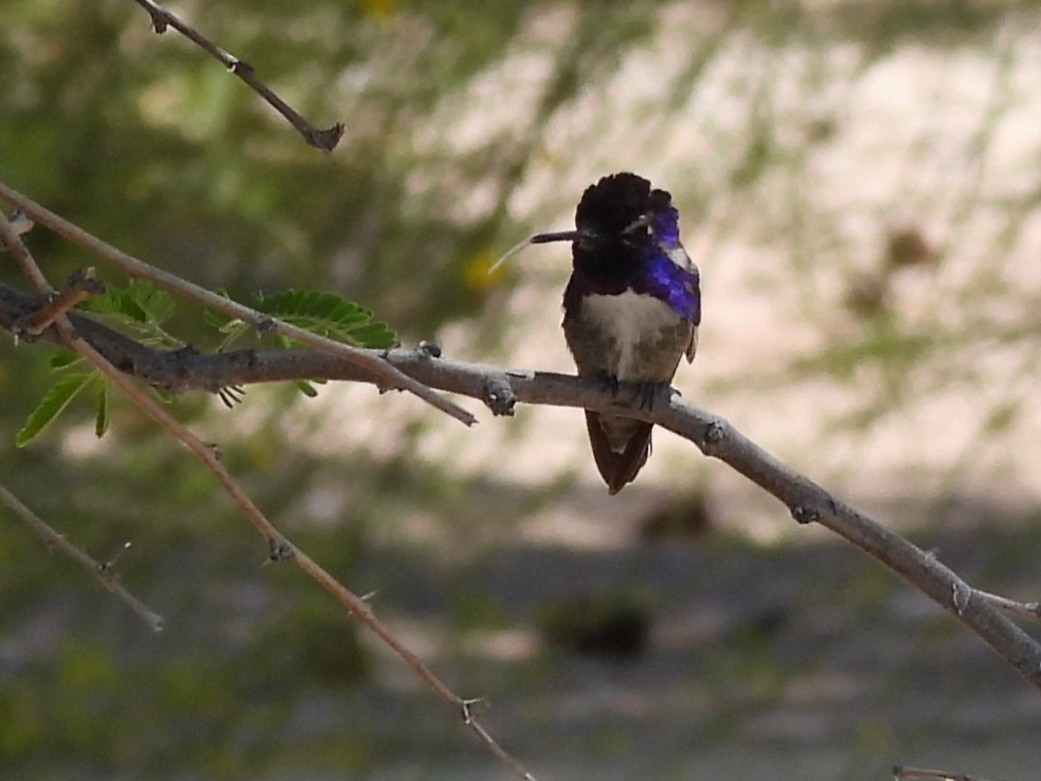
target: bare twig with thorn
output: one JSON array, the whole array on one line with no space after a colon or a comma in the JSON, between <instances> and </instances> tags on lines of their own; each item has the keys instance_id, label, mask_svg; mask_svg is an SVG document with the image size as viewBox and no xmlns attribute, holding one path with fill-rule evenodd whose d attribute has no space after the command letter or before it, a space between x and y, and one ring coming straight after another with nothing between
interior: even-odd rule
<instances>
[{"instance_id":1,"label":"bare twig with thorn","mask_svg":"<svg viewBox=\"0 0 1041 781\"><path fill-rule=\"evenodd\" d=\"M252 66L218 47L193 27L151 0L135 0L150 16L153 30L158 34L163 34L169 28L173 28L218 60L232 73L243 81L288 121L303 137L307 144L323 151L330 152L336 147L344 132L344 124L338 123L327 129L318 129L313 126L262 82L256 76Z\"/></svg>"},{"instance_id":2,"label":"bare twig with thorn","mask_svg":"<svg viewBox=\"0 0 1041 781\"><path fill-rule=\"evenodd\" d=\"M0 485L0 501L31 528L47 545L74 560L86 569L109 591L118 597L154 631L163 631L164 619L148 607L131 593L120 583L114 565L114 561L100 562L73 544L36 515L8 490Z\"/></svg>"},{"instance_id":3,"label":"bare twig with thorn","mask_svg":"<svg viewBox=\"0 0 1041 781\"><path fill-rule=\"evenodd\" d=\"M26 334L37 336L52 325L59 318L90 296L104 293L105 289L104 285L97 277L93 267L74 272L65 289L55 294L35 312L26 318L20 327Z\"/></svg>"},{"instance_id":4,"label":"bare twig with thorn","mask_svg":"<svg viewBox=\"0 0 1041 781\"><path fill-rule=\"evenodd\" d=\"M67 314L60 314L53 324L67 346L77 352L125 393L137 406L186 447L210 472L250 522L266 540L272 561L291 561L333 595L352 617L360 621L403 661L435 694L452 708L458 708L462 700L376 617L364 600L353 593L319 564L290 542L275 526L221 463L218 450L204 441L167 411L163 406L136 384L135 380L118 369L77 332ZM7 240L25 274L33 283L39 295L48 295L52 292L42 272L25 246L21 243L4 215L0 212L0 239ZM466 727L482 741L488 751L524 781L534 781L534 776L497 743L475 717L465 721Z\"/></svg>"},{"instance_id":5,"label":"bare twig with thorn","mask_svg":"<svg viewBox=\"0 0 1041 781\"><path fill-rule=\"evenodd\" d=\"M1021 602L976 589L974 595L986 601L995 607L1011 615L1036 623L1041 623L1041 603L1036 601L1030 602Z\"/></svg>"}]
</instances>

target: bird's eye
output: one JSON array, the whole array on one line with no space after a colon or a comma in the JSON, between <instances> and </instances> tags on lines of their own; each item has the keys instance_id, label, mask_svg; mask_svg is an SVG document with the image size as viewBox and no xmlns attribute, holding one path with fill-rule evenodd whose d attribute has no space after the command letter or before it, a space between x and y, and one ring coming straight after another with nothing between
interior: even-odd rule
<instances>
[{"instance_id":1,"label":"bird's eye","mask_svg":"<svg viewBox=\"0 0 1041 781\"><path fill-rule=\"evenodd\" d=\"M641 228L649 225L651 220L651 214L644 214L627 226L621 233L623 236L631 234Z\"/></svg>"}]
</instances>

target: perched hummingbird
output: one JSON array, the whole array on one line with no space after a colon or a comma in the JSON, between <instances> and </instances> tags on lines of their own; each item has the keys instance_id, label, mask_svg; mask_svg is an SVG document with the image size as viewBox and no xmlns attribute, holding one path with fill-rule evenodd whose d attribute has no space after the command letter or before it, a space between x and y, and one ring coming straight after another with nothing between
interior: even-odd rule
<instances>
[{"instance_id":1,"label":"perched hummingbird","mask_svg":"<svg viewBox=\"0 0 1041 781\"><path fill-rule=\"evenodd\" d=\"M692 362L696 350L701 304L698 269L679 241L678 211L672 206L670 194L633 173L619 173L605 177L586 189L576 209L575 230L537 235L530 242L572 241L573 270L563 297L563 331L580 376L597 377L616 388L619 381L645 384L648 395L662 385L670 384L683 354ZM586 411L586 422L595 462L612 495L633 480L650 455L652 424L632 418Z\"/></svg>"}]
</instances>

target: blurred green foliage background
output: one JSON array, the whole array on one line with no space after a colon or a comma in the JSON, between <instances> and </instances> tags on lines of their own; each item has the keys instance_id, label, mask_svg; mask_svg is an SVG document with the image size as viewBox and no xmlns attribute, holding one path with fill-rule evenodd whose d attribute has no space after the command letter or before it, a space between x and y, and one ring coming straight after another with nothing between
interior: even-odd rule
<instances>
[{"instance_id":1,"label":"blurred green foliage background","mask_svg":"<svg viewBox=\"0 0 1041 781\"><path fill-rule=\"evenodd\" d=\"M696 369L699 403L717 410L815 477L827 477L905 522L944 521L946 552L993 589L1028 587L1041 485L1030 474L1036 436L1041 165L1036 68L1041 3L958 0L621 2L402 0L179 3L170 8L240 59L318 128L344 121L346 136L332 155L319 154L222 66L172 31L157 38L133 1L3 0L0 16L0 179L132 255L240 299L293 287L337 291L373 310L409 343L430 338L461 358L567 370L554 328L567 260L531 254L496 277L485 273L499 253L530 231L565 226L582 187L608 171L633 168L673 191L706 285L706 324ZM199 396L178 400L175 411L221 445L228 467L290 536L359 593L377 590L376 610L465 695L491 693L495 733L547 777L742 778L765 766L773 778L876 778L901 761L1024 779L1040 712L1000 670L975 687L962 682L998 664L941 618L916 615L879 568L814 539L798 548L780 531L785 521L693 455L660 440L652 475L610 505L593 483L578 423L529 414L462 433L424 407L365 392L324 390L321 405L278 388L252 390L232 413ZM13 778L486 778L501 773L439 703L293 569L275 567L204 471L129 406L117 404L110 437L95 443L86 404L30 448L15 450L13 436L50 382L49 348L5 344L0 365L0 481L76 543L103 560L133 542L118 564L123 581L169 622L158 637L0 510L0 769ZM29 244L53 282L96 260L58 237L36 229ZM586 659L583 623L641 626L635 655ZM198 312L185 305L172 327L183 340L213 347ZM0 281L27 287L1 255ZM985 710L992 700L1016 703L1002 715ZM938 648L960 650L931 666ZM848 611L821 597L847 596Z\"/></svg>"}]
</instances>

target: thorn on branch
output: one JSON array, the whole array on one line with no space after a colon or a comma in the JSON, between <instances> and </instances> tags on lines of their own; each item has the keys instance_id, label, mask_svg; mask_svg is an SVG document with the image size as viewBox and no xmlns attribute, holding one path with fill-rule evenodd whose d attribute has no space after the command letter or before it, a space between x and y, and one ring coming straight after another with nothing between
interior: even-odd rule
<instances>
[{"instance_id":1,"label":"thorn on branch","mask_svg":"<svg viewBox=\"0 0 1041 781\"><path fill-rule=\"evenodd\" d=\"M326 152L332 152L338 144L343 135L345 128L343 123L338 122L329 128L320 130L312 128L307 131L305 135L305 141L311 146Z\"/></svg>"},{"instance_id":2,"label":"thorn on branch","mask_svg":"<svg viewBox=\"0 0 1041 781\"><path fill-rule=\"evenodd\" d=\"M968 584L959 579L952 587L952 600L956 611L959 616L963 614L971 599L973 590Z\"/></svg>"},{"instance_id":3,"label":"thorn on branch","mask_svg":"<svg viewBox=\"0 0 1041 781\"><path fill-rule=\"evenodd\" d=\"M458 702L463 720L464 724L470 725L479 713L487 711L490 707L490 702L484 697L469 699L460 699Z\"/></svg>"},{"instance_id":4,"label":"thorn on branch","mask_svg":"<svg viewBox=\"0 0 1041 781\"><path fill-rule=\"evenodd\" d=\"M4 487L0 485L0 504L4 505L38 534L50 549L56 550L72 559L92 573L105 589L124 601L153 631L158 632L164 628L164 619L131 594L119 581L113 570L114 566L120 555L131 545L128 541L110 562L99 562L84 551L72 544L62 535L37 516Z\"/></svg>"},{"instance_id":5,"label":"thorn on branch","mask_svg":"<svg viewBox=\"0 0 1041 781\"><path fill-rule=\"evenodd\" d=\"M790 508L791 515L796 522L802 525L818 522L820 518L820 513L818 509L801 505L795 505Z\"/></svg>"},{"instance_id":6,"label":"thorn on branch","mask_svg":"<svg viewBox=\"0 0 1041 781\"><path fill-rule=\"evenodd\" d=\"M289 540L283 537L274 537L269 539L269 560L278 563L292 560L295 556L295 548Z\"/></svg>"},{"instance_id":7,"label":"thorn on branch","mask_svg":"<svg viewBox=\"0 0 1041 781\"><path fill-rule=\"evenodd\" d=\"M138 4L142 6L148 14L150 18L150 25L152 29L157 35L161 35L167 31L171 21L171 16L165 9L150 0L137 0Z\"/></svg>"},{"instance_id":8,"label":"thorn on branch","mask_svg":"<svg viewBox=\"0 0 1041 781\"><path fill-rule=\"evenodd\" d=\"M496 375L488 379L484 384L482 391L482 400L496 416L513 416L517 398L507 378L501 375Z\"/></svg>"},{"instance_id":9,"label":"thorn on branch","mask_svg":"<svg viewBox=\"0 0 1041 781\"><path fill-rule=\"evenodd\" d=\"M98 572L103 576L106 581L114 582L116 579L115 568L119 560L122 556L131 546L131 542L127 541L123 546L112 558L107 561L98 563L97 568Z\"/></svg>"},{"instance_id":10,"label":"thorn on branch","mask_svg":"<svg viewBox=\"0 0 1041 781\"><path fill-rule=\"evenodd\" d=\"M253 76L255 72L253 67L254 66L243 60L229 56L230 62L229 69L233 74L241 76Z\"/></svg>"},{"instance_id":11,"label":"thorn on branch","mask_svg":"<svg viewBox=\"0 0 1041 781\"><path fill-rule=\"evenodd\" d=\"M229 71L247 84L255 93L288 121L302 136L307 144L327 152L332 152L345 130L341 122L326 130L316 129L257 78L252 66L223 50L196 29L160 6L153 0L134 0L149 14L152 28L158 35L172 27L224 65Z\"/></svg>"}]
</instances>

